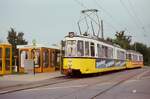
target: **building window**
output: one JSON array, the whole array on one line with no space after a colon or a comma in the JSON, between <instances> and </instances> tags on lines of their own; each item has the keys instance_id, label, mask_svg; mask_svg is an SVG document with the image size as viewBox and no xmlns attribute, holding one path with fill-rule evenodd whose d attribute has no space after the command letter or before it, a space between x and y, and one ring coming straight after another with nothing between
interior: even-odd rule
<instances>
[{"instance_id":1,"label":"building window","mask_svg":"<svg viewBox=\"0 0 150 99\"><path fill-rule=\"evenodd\" d=\"M0 70L2 70L2 48L0 48Z\"/></svg>"},{"instance_id":2,"label":"building window","mask_svg":"<svg viewBox=\"0 0 150 99\"><path fill-rule=\"evenodd\" d=\"M6 64L5 68L6 70L10 70L10 48L6 48L5 51L6 55L5 53L6 56L5 57Z\"/></svg>"},{"instance_id":3,"label":"building window","mask_svg":"<svg viewBox=\"0 0 150 99\"><path fill-rule=\"evenodd\" d=\"M77 55L80 56L84 56L84 46L83 41L79 40L77 44Z\"/></svg>"},{"instance_id":4,"label":"building window","mask_svg":"<svg viewBox=\"0 0 150 99\"><path fill-rule=\"evenodd\" d=\"M52 51L51 56L51 66L53 66L51 67L56 66L56 52L54 51Z\"/></svg>"},{"instance_id":5,"label":"building window","mask_svg":"<svg viewBox=\"0 0 150 99\"><path fill-rule=\"evenodd\" d=\"M47 49L43 51L43 60L42 61L43 67L46 67L46 69L49 65L49 53L48 49Z\"/></svg>"}]
</instances>

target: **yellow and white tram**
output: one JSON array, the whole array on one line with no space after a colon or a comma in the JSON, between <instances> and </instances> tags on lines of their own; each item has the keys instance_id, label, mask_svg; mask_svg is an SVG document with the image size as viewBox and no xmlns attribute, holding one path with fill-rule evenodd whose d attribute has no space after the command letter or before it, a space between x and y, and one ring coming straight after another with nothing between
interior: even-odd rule
<instances>
[{"instance_id":1,"label":"yellow and white tram","mask_svg":"<svg viewBox=\"0 0 150 99\"><path fill-rule=\"evenodd\" d=\"M134 68L139 67L143 67L143 55L140 53L133 50L127 50L127 65L126 63L127 68Z\"/></svg>"},{"instance_id":2,"label":"yellow and white tram","mask_svg":"<svg viewBox=\"0 0 150 99\"><path fill-rule=\"evenodd\" d=\"M65 55L63 59L63 70L65 74L79 73L84 74L95 73L109 71L123 69L127 68L126 67L126 50L123 49L118 46L107 43L99 39L87 36L78 36L73 33L70 33L71 35L65 37Z\"/></svg>"},{"instance_id":3,"label":"yellow and white tram","mask_svg":"<svg viewBox=\"0 0 150 99\"><path fill-rule=\"evenodd\" d=\"M70 32L68 36L65 37L65 47L64 45L65 50L65 54L63 60L63 73L67 75L70 74L74 74L79 73L84 74L97 73L101 72L117 70L129 68L142 67L143 65L143 58L142 54L139 53L134 51L127 51L124 49L118 46L104 40L103 39L103 22L100 23L100 21L97 14L98 10L94 9L89 9L85 10L82 10L81 12L84 16L78 22L78 24L80 35L76 35L74 32ZM84 26L82 29L80 28L84 25L79 24L84 20L86 24L85 23L86 29ZM97 21L92 18L91 17L92 14L96 15L97 19ZM93 22L94 23L98 26L97 34L96 36L96 30L97 28L94 28ZM101 40L99 37L99 34L101 28L102 34ZM90 25L91 27L91 28L89 27ZM84 31L82 31L83 28Z\"/></svg>"}]
</instances>

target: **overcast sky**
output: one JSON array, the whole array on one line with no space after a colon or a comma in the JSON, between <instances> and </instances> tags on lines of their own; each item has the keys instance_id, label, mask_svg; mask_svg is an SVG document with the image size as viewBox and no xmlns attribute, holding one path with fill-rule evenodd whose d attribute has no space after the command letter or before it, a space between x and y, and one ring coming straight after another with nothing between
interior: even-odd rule
<instances>
[{"instance_id":1,"label":"overcast sky","mask_svg":"<svg viewBox=\"0 0 150 99\"><path fill-rule=\"evenodd\" d=\"M150 46L150 0L0 0L0 38L4 41L6 41L6 37L8 32L9 29L10 31L10 27L14 28L16 31L25 33L25 39L27 39L31 44L33 39L35 39L39 43L43 43L52 44L57 43L65 37L63 36L67 35L67 33L71 31L78 32L77 22L79 19L80 15L80 11L84 9L84 7L88 8L97 9L99 10L99 15L104 21L104 34L105 38L108 37L114 37L116 31L125 30L127 30L125 35L129 35L133 36L133 41L136 41L144 43Z\"/></svg>"}]
</instances>

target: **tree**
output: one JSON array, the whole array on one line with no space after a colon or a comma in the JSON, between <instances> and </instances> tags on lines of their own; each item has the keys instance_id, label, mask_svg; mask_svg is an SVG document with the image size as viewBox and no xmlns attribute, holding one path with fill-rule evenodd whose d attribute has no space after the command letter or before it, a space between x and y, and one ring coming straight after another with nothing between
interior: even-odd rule
<instances>
[{"instance_id":1,"label":"tree","mask_svg":"<svg viewBox=\"0 0 150 99\"><path fill-rule=\"evenodd\" d=\"M13 57L14 56L17 56L18 52L16 46L19 45L25 45L29 43L23 38L24 34L23 32L19 32L17 33L12 27L9 32L8 30L8 35L7 39L10 44L12 44L12 49L13 53L12 51ZM14 64L14 59L15 61L14 57L13 58L13 66Z\"/></svg>"},{"instance_id":2,"label":"tree","mask_svg":"<svg viewBox=\"0 0 150 99\"><path fill-rule=\"evenodd\" d=\"M115 43L121 46L122 48L126 49L130 49L131 37L132 36L126 36L124 32L126 31L119 31L121 32L116 32L115 36L117 37L112 41Z\"/></svg>"}]
</instances>

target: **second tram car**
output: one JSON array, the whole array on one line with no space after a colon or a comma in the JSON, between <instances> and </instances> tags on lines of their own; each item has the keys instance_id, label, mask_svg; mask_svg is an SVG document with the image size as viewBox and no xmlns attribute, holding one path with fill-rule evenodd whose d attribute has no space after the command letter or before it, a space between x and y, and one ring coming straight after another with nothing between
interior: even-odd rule
<instances>
[{"instance_id":1,"label":"second tram car","mask_svg":"<svg viewBox=\"0 0 150 99\"><path fill-rule=\"evenodd\" d=\"M127 68L132 68L141 67L145 66L143 64L143 55L140 53L133 50L127 50L127 65L126 63Z\"/></svg>"}]
</instances>

